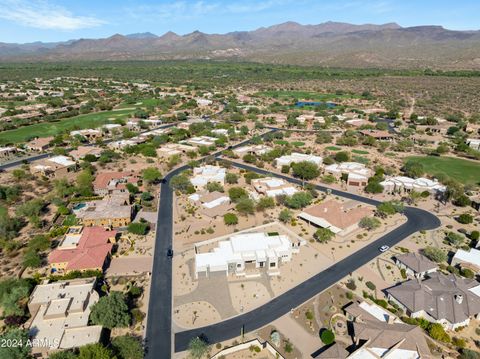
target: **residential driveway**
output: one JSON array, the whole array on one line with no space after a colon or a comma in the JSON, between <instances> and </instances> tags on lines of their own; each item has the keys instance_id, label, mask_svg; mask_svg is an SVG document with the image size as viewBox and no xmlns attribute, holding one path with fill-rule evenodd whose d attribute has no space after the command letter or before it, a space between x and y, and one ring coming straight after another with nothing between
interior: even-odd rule
<instances>
[{"instance_id":1,"label":"residential driveway","mask_svg":"<svg viewBox=\"0 0 480 359\"><path fill-rule=\"evenodd\" d=\"M308 332L288 314L287 314L272 322L272 325L282 334L290 340L302 354L302 358L310 358L312 353L316 351L323 345L320 340L318 335L314 335Z\"/></svg>"},{"instance_id":2,"label":"residential driveway","mask_svg":"<svg viewBox=\"0 0 480 359\"><path fill-rule=\"evenodd\" d=\"M127 275L139 275L147 272L151 273L152 269L153 257L149 256L136 256L134 257L128 257L114 258L112 259L109 267L106 272L106 277L118 276Z\"/></svg>"}]
</instances>

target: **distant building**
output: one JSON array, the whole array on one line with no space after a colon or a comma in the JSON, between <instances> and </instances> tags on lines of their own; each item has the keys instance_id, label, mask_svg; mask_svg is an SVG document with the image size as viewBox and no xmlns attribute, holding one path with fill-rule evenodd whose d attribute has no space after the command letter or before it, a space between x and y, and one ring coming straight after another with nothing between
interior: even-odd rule
<instances>
[{"instance_id":1,"label":"distant building","mask_svg":"<svg viewBox=\"0 0 480 359\"><path fill-rule=\"evenodd\" d=\"M330 229L334 233L343 236L352 232L358 228L358 223L363 217L367 217L373 215L373 209L367 207L359 206L348 208L343 204L334 200L329 200L320 204L309 207L299 214L298 217L318 227Z\"/></svg>"},{"instance_id":2,"label":"distant building","mask_svg":"<svg viewBox=\"0 0 480 359\"><path fill-rule=\"evenodd\" d=\"M70 227L57 248L50 253L48 260L52 272L63 272L93 270L103 270L106 263L111 253L117 232L112 230L107 230L101 227L86 227L77 226Z\"/></svg>"},{"instance_id":3,"label":"distant building","mask_svg":"<svg viewBox=\"0 0 480 359\"><path fill-rule=\"evenodd\" d=\"M170 143L163 145L157 149L157 154L160 156L164 157L168 157L176 155L180 155L184 153L186 153L190 151L195 151L195 148L185 145L174 143Z\"/></svg>"},{"instance_id":4,"label":"distant building","mask_svg":"<svg viewBox=\"0 0 480 359\"><path fill-rule=\"evenodd\" d=\"M197 137L193 137L189 139L182 141L181 142L181 143L185 143L196 147L205 146L209 147L215 145L215 141L218 140L214 137L204 136L199 136Z\"/></svg>"},{"instance_id":5,"label":"distant building","mask_svg":"<svg viewBox=\"0 0 480 359\"><path fill-rule=\"evenodd\" d=\"M86 155L92 155L96 157L97 158L99 158L103 150L99 147L93 146L78 146L77 149L69 151L69 155L70 157L77 161L84 159Z\"/></svg>"},{"instance_id":6,"label":"distant building","mask_svg":"<svg viewBox=\"0 0 480 359\"><path fill-rule=\"evenodd\" d=\"M467 268L477 273L480 271L480 250L472 248L470 248L468 252L462 249L458 249L454 256L452 257L451 264L453 266L458 265L463 268Z\"/></svg>"},{"instance_id":7,"label":"distant building","mask_svg":"<svg viewBox=\"0 0 480 359\"><path fill-rule=\"evenodd\" d=\"M337 164L333 164L325 167L325 172L333 175L337 178L341 178L343 174L346 177L347 185L357 187L364 187L368 184L368 180L372 175L372 171L363 164L355 162L344 162Z\"/></svg>"},{"instance_id":8,"label":"distant building","mask_svg":"<svg viewBox=\"0 0 480 359\"><path fill-rule=\"evenodd\" d=\"M295 187L284 180L279 178L271 177L266 177L264 178L252 179L251 183L252 185L258 193L265 195L269 197L275 197L279 195L285 195L289 196L299 191Z\"/></svg>"},{"instance_id":9,"label":"distant building","mask_svg":"<svg viewBox=\"0 0 480 359\"><path fill-rule=\"evenodd\" d=\"M18 153L18 149L15 147L0 147L0 158L3 159L7 159L13 156Z\"/></svg>"},{"instance_id":10,"label":"distant building","mask_svg":"<svg viewBox=\"0 0 480 359\"><path fill-rule=\"evenodd\" d=\"M93 185L94 193L99 196L123 194L125 193L129 193L126 186L129 182L137 187L140 179L138 175L132 173L126 172L101 172L96 175Z\"/></svg>"},{"instance_id":11,"label":"distant building","mask_svg":"<svg viewBox=\"0 0 480 359\"><path fill-rule=\"evenodd\" d=\"M271 151L272 147L266 145L260 144L258 145L248 145L240 147L233 149L234 154L235 154L240 157L242 157L247 154L252 154L260 156L265 154Z\"/></svg>"},{"instance_id":12,"label":"distant building","mask_svg":"<svg viewBox=\"0 0 480 359\"><path fill-rule=\"evenodd\" d=\"M395 262L397 266L401 269L405 269L407 275L414 277L423 279L428 275L437 271L437 264L424 256L420 254L416 253L406 253L395 257Z\"/></svg>"},{"instance_id":13,"label":"distant building","mask_svg":"<svg viewBox=\"0 0 480 359\"><path fill-rule=\"evenodd\" d=\"M99 296L95 289L96 278L88 278L62 281L40 284L36 286L31 295L28 303L28 307L31 317L28 328L33 341L32 353L34 357L47 356L57 350L70 349L99 342L102 335L102 327L97 325L88 325L89 317L92 306L99 301ZM34 343L46 343L44 346Z\"/></svg>"},{"instance_id":14,"label":"distant building","mask_svg":"<svg viewBox=\"0 0 480 359\"><path fill-rule=\"evenodd\" d=\"M41 138L38 138L28 142L24 145L27 150L40 152L44 151L49 148L50 144L50 142L55 138L51 137L45 137Z\"/></svg>"},{"instance_id":15,"label":"distant building","mask_svg":"<svg viewBox=\"0 0 480 359\"><path fill-rule=\"evenodd\" d=\"M233 207L230 204L230 198L223 193L216 191L213 192L195 193L188 197L192 202L200 206L200 212L205 215L209 217L214 218L220 216L222 216Z\"/></svg>"},{"instance_id":16,"label":"distant building","mask_svg":"<svg viewBox=\"0 0 480 359\"><path fill-rule=\"evenodd\" d=\"M466 142L467 145L471 148L478 151L479 149L480 151L480 139L467 139Z\"/></svg>"},{"instance_id":17,"label":"distant building","mask_svg":"<svg viewBox=\"0 0 480 359\"><path fill-rule=\"evenodd\" d=\"M133 207L128 204L128 194L124 195L113 195L106 197L102 200L88 202L85 207L79 210L75 211L77 218L81 220L84 226L94 226L118 228L126 227L131 223L133 215Z\"/></svg>"},{"instance_id":18,"label":"distant building","mask_svg":"<svg viewBox=\"0 0 480 359\"><path fill-rule=\"evenodd\" d=\"M75 130L70 132L70 136L72 137L79 136L84 138L88 141L93 141L102 137L102 133L100 130L92 129L84 129L82 130Z\"/></svg>"},{"instance_id":19,"label":"distant building","mask_svg":"<svg viewBox=\"0 0 480 359\"><path fill-rule=\"evenodd\" d=\"M252 233L234 234L227 240L218 241L218 247L214 248L213 251L205 253L199 253L197 248L197 253L195 256L195 271L197 279L200 273L208 277L211 272L223 272L227 275L231 274L235 274L239 276L245 276L248 269L256 269L265 268L272 275L279 274L278 269L281 262L290 262L293 253L298 253L301 242L291 242L287 236L276 233Z\"/></svg>"},{"instance_id":20,"label":"distant building","mask_svg":"<svg viewBox=\"0 0 480 359\"><path fill-rule=\"evenodd\" d=\"M323 158L319 156L309 155L308 154L296 153L294 152L289 155L287 155L280 157L276 159L276 164L278 168L280 168L285 165L291 165L292 163L296 163L305 161L313 163L319 166L323 163Z\"/></svg>"},{"instance_id":21,"label":"distant building","mask_svg":"<svg viewBox=\"0 0 480 359\"><path fill-rule=\"evenodd\" d=\"M393 301L397 304L405 311L407 315L413 318L423 318L431 322L439 323L446 329L451 330L468 325L472 317L477 318L480 311L480 285L476 280L462 278L452 274L446 275L437 272L430 274L429 278L422 281L417 278L409 280L397 286L393 287L387 289L388 299Z\"/></svg>"},{"instance_id":22,"label":"distant building","mask_svg":"<svg viewBox=\"0 0 480 359\"><path fill-rule=\"evenodd\" d=\"M193 176L190 180L193 186L197 189L201 189L211 182L216 182L224 185L226 173L226 169L222 167L209 165L198 167L193 168Z\"/></svg>"},{"instance_id":23,"label":"distant building","mask_svg":"<svg viewBox=\"0 0 480 359\"><path fill-rule=\"evenodd\" d=\"M445 192L446 188L445 186L441 184L436 180L432 180L425 178L419 178L415 179L403 176L399 176L395 177L391 177L379 183L383 186L385 192L390 193L402 193L409 192L413 190L419 192L427 191L433 194L441 193Z\"/></svg>"},{"instance_id":24,"label":"distant building","mask_svg":"<svg viewBox=\"0 0 480 359\"><path fill-rule=\"evenodd\" d=\"M359 132L364 136L367 137L372 137L377 140L388 141L394 140L394 136L387 131L373 130L363 130Z\"/></svg>"},{"instance_id":25,"label":"distant building","mask_svg":"<svg viewBox=\"0 0 480 359\"><path fill-rule=\"evenodd\" d=\"M51 178L58 178L66 176L70 172L76 170L76 163L65 156L61 155L39 160L32 163L31 170L32 174L37 175L43 176Z\"/></svg>"}]
</instances>

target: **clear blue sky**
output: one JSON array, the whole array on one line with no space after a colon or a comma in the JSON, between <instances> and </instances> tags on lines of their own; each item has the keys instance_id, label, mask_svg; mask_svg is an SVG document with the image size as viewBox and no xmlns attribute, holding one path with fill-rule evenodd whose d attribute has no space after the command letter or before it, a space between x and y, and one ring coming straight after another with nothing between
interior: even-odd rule
<instances>
[{"instance_id":1,"label":"clear blue sky","mask_svg":"<svg viewBox=\"0 0 480 359\"><path fill-rule=\"evenodd\" d=\"M158 1L136 0L0 0L0 42L62 41L70 39L107 37L116 33L127 34L148 31L160 35L168 31L184 34L197 30L208 33L223 33L239 30L250 30L287 21L294 21L304 24L316 24L328 21L339 21L357 24L368 23L380 24L390 22L396 22L402 26L431 25L441 25L449 29L462 30L480 30L480 0L315 0L164 0Z\"/></svg>"}]
</instances>

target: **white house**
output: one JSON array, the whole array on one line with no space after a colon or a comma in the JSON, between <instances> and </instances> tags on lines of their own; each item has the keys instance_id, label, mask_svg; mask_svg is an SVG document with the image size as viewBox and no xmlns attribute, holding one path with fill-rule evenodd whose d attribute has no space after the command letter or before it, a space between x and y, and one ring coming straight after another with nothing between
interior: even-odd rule
<instances>
[{"instance_id":1,"label":"white house","mask_svg":"<svg viewBox=\"0 0 480 359\"><path fill-rule=\"evenodd\" d=\"M289 196L299 191L294 187L294 186L279 178L269 177L254 179L251 182L252 185L258 193L265 195L269 197L275 197L279 195L285 195Z\"/></svg>"},{"instance_id":2,"label":"white house","mask_svg":"<svg viewBox=\"0 0 480 359\"><path fill-rule=\"evenodd\" d=\"M470 138L466 140L466 144L471 148L475 150L480 150L480 139L470 139Z\"/></svg>"},{"instance_id":3,"label":"white house","mask_svg":"<svg viewBox=\"0 0 480 359\"><path fill-rule=\"evenodd\" d=\"M356 162L341 162L343 163L333 164L325 167L325 172L333 175L339 179L344 173L347 177L347 185L361 187L368 185L368 180L372 175L372 171L363 164Z\"/></svg>"},{"instance_id":4,"label":"white house","mask_svg":"<svg viewBox=\"0 0 480 359\"><path fill-rule=\"evenodd\" d=\"M217 182L223 185L225 183L226 169L222 167L209 165L198 167L193 168L193 176L190 181L195 188L203 188L207 183L212 182Z\"/></svg>"},{"instance_id":5,"label":"white house","mask_svg":"<svg viewBox=\"0 0 480 359\"><path fill-rule=\"evenodd\" d=\"M195 270L196 278L201 273L208 277L211 272L225 272L226 275L233 274L241 276L246 275L246 269L261 268L266 268L272 276L278 274L278 267L281 262L290 262L293 253L298 253L301 242L291 242L287 236L276 233L265 233L258 232L254 233L233 234L229 239L218 242L218 246L209 252L203 253L197 253L195 257Z\"/></svg>"},{"instance_id":6,"label":"white house","mask_svg":"<svg viewBox=\"0 0 480 359\"><path fill-rule=\"evenodd\" d=\"M233 150L233 151L237 156L242 157L246 154L253 154L258 155L260 156L269 152L272 150L272 147L266 145L260 144L258 145L250 145L239 147Z\"/></svg>"},{"instance_id":7,"label":"white house","mask_svg":"<svg viewBox=\"0 0 480 359\"><path fill-rule=\"evenodd\" d=\"M207 136L200 136L196 137L193 137L189 139L179 142L181 143L185 143L194 146L207 146L207 147L215 145L216 138Z\"/></svg>"},{"instance_id":8,"label":"white house","mask_svg":"<svg viewBox=\"0 0 480 359\"><path fill-rule=\"evenodd\" d=\"M438 182L438 180L432 180L425 178L419 178L415 179L403 176L398 176L396 177L392 177L385 180L379 183L383 186L385 192L391 193L400 192L409 192L413 190L419 192L427 191L433 194L441 192L445 192L446 187Z\"/></svg>"},{"instance_id":9,"label":"white house","mask_svg":"<svg viewBox=\"0 0 480 359\"><path fill-rule=\"evenodd\" d=\"M459 265L465 268L468 268L476 272L480 271L480 250L472 248L468 251L462 249L458 249L452 259L451 264L452 266Z\"/></svg>"},{"instance_id":10,"label":"white house","mask_svg":"<svg viewBox=\"0 0 480 359\"><path fill-rule=\"evenodd\" d=\"M296 163L306 161L313 163L319 166L323 163L323 158L319 156L317 156L305 154L293 152L289 155L282 156L276 159L276 163L278 168L280 168L285 165L289 165L293 163Z\"/></svg>"}]
</instances>

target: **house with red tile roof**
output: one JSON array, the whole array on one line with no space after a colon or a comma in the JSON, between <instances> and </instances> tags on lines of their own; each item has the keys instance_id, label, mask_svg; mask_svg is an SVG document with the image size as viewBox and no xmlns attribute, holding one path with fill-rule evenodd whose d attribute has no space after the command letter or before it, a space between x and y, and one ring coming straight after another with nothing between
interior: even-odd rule
<instances>
[{"instance_id":1,"label":"house with red tile roof","mask_svg":"<svg viewBox=\"0 0 480 359\"><path fill-rule=\"evenodd\" d=\"M97 195L103 196L111 194L129 193L126 187L127 183L132 183L136 186L139 180L139 176L135 174L127 172L105 172L97 174L97 175L93 183L94 191Z\"/></svg>"},{"instance_id":2,"label":"house with red tile roof","mask_svg":"<svg viewBox=\"0 0 480 359\"><path fill-rule=\"evenodd\" d=\"M108 230L101 227L84 227L77 226L70 227L68 231L58 247L50 253L48 259L50 266L52 272L62 272L94 270L102 270L110 256L117 233L115 230Z\"/></svg>"}]
</instances>

